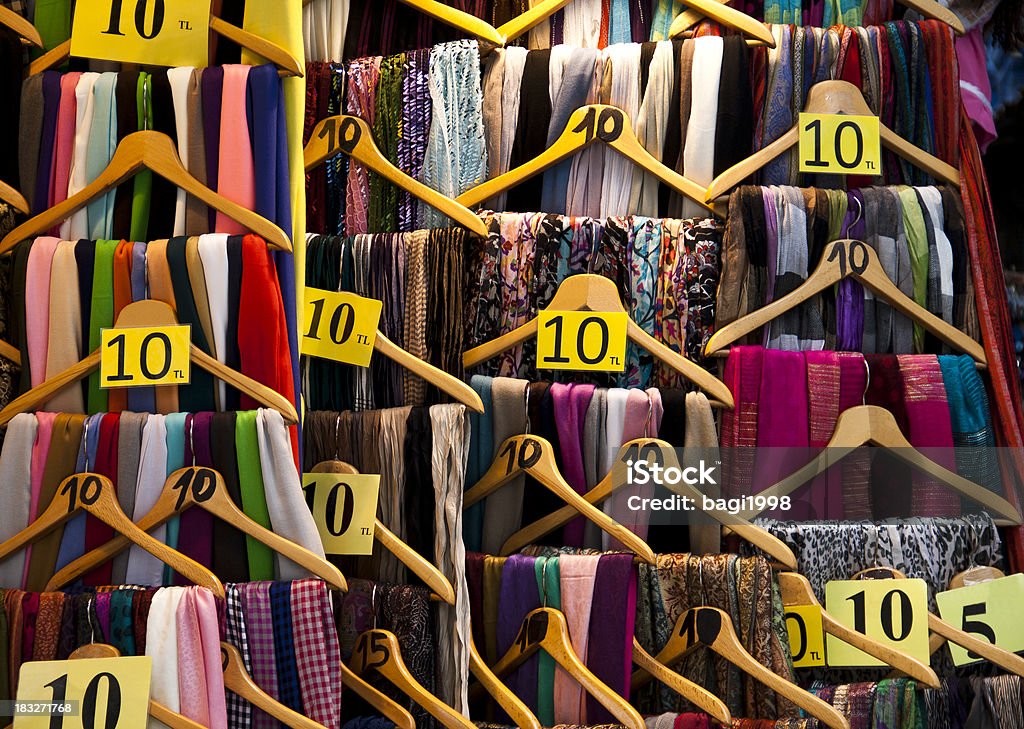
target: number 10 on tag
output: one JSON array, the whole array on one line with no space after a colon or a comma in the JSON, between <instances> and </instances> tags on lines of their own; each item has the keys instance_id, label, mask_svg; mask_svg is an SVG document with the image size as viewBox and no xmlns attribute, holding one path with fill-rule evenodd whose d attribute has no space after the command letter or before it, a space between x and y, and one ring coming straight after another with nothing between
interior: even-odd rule
<instances>
[{"instance_id":1,"label":"number 10 on tag","mask_svg":"<svg viewBox=\"0 0 1024 729\"><path fill-rule=\"evenodd\" d=\"M303 477L303 489L307 503L319 531L326 553L332 555L371 555L373 550L374 530L379 491L380 476L363 474L327 474L305 473Z\"/></svg>"},{"instance_id":2,"label":"number 10 on tag","mask_svg":"<svg viewBox=\"0 0 1024 729\"><path fill-rule=\"evenodd\" d=\"M538 369L586 371L599 371L622 372L625 368L625 363L628 317L624 312L607 313L580 311L540 311L538 317L537 353Z\"/></svg>"}]
</instances>

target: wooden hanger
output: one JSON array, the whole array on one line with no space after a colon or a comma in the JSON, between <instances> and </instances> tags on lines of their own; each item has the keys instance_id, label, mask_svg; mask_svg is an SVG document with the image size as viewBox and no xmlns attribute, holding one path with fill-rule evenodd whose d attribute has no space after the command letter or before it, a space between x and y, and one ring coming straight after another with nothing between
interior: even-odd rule
<instances>
[{"instance_id":1,"label":"wooden hanger","mask_svg":"<svg viewBox=\"0 0 1024 729\"><path fill-rule=\"evenodd\" d=\"M29 44L38 48L44 48L44 43L38 30L34 25L24 17L13 10L5 6L0 6L0 25L8 28L14 32Z\"/></svg>"},{"instance_id":2,"label":"wooden hanger","mask_svg":"<svg viewBox=\"0 0 1024 729\"><path fill-rule=\"evenodd\" d=\"M749 38L758 41L771 49L776 47L776 42L768 25L728 5L720 0L706 0L698 4L688 4L690 12L699 14L722 25L736 29ZM690 21L690 17L685 12L674 19L669 30L669 38L674 39L679 37L695 23Z\"/></svg>"},{"instance_id":3,"label":"wooden hanger","mask_svg":"<svg viewBox=\"0 0 1024 729\"><path fill-rule=\"evenodd\" d=\"M438 596L440 600L450 605L455 605L455 594L453 586L440 570L385 527L379 519L375 518L374 539L390 552ZM312 468L311 473L326 474L341 474L358 475L358 470L352 465L339 460L329 460L318 463Z\"/></svg>"},{"instance_id":4,"label":"wooden hanger","mask_svg":"<svg viewBox=\"0 0 1024 729\"><path fill-rule=\"evenodd\" d=\"M347 582L337 567L305 548L267 529L250 518L231 499L222 475L212 468L192 466L176 470L166 480L162 491L153 507L135 524L143 531L148 532L195 506L206 511L322 579L333 588L347 592ZM46 590L57 590L112 559L131 544L124 536L116 537L75 560L56 573L47 584Z\"/></svg>"},{"instance_id":5,"label":"wooden hanger","mask_svg":"<svg viewBox=\"0 0 1024 729\"><path fill-rule=\"evenodd\" d=\"M586 311L612 313L627 313L627 338L650 353L658 360L681 374L730 410L734 405L732 393L723 382L695 363L660 342L646 332L629 317L614 283L605 277L592 274L578 274L567 277L560 285L546 310L553 311ZM494 339L464 352L463 363L466 368L473 367L536 336L538 329L538 318L534 318L513 330Z\"/></svg>"},{"instance_id":6,"label":"wooden hanger","mask_svg":"<svg viewBox=\"0 0 1024 729\"><path fill-rule=\"evenodd\" d=\"M514 643L493 668L494 674L499 677L508 675L541 649L552 657L558 665L580 684L587 693L594 698L628 729L644 729L645 725L641 716L625 699L601 681L580 659L573 649L565 616L562 612L551 608L542 607L531 611L525 618Z\"/></svg>"},{"instance_id":7,"label":"wooden hanger","mask_svg":"<svg viewBox=\"0 0 1024 729\"><path fill-rule=\"evenodd\" d=\"M362 699L372 708L395 724L397 729L416 729L415 721L410 712L368 683L361 677L357 675L346 665L342 661L341 666L341 674L342 684Z\"/></svg>"},{"instance_id":8,"label":"wooden hanger","mask_svg":"<svg viewBox=\"0 0 1024 729\"><path fill-rule=\"evenodd\" d=\"M291 253L292 247L289 238L278 226L211 190L193 177L182 164L175 146L168 135L154 131L141 131L127 135L118 145L110 162L99 176L79 192L20 225L8 234L0 243L0 254L8 253L19 243L48 231L97 198L111 191L142 170L147 169L162 177L210 207L222 213L264 239L270 247Z\"/></svg>"},{"instance_id":9,"label":"wooden hanger","mask_svg":"<svg viewBox=\"0 0 1024 729\"><path fill-rule=\"evenodd\" d=\"M714 719L724 727L732 726L732 716L724 702L712 693L660 663L643 648L635 636L633 636L632 661L643 671L695 705Z\"/></svg>"},{"instance_id":10,"label":"wooden hanger","mask_svg":"<svg viewBox=\"0 0 1024 729\"><path fill-rule=\"evenodd\" d=\"M647 564L656 564L656 558L650 547L638 536L587 501L566 482L557 466L552 445L544 438L532 435L518 435L506 439L500 448L498 456L484 475L470 488L465 491L463 499L463 510L488 497L521 473L530 475L586 519L617 540Z\"/></svg>"},{"instance_id":11,"label":"wooden hanger","mask_svg":"<svg viewBox=\"0 0 1024 729\"><path fill-rule=\"evenodd\" d=\"M564 130L554 143L538 156L511 170L478 185L460 195L455 201L468 207L473 207L528 180L599 140L681 194L714 213L713 206L707 205L705 188L671 169L650 154L638 141L629 118L616 106L592 104L581 107L572 113Z\"/></svg>"},{"instance_id":12,"label":"wooden hanger","mask_svg":"<svg viewBox=\"0 0 1024 729\"><path fill-rule=\"evenodd\" d=\"M988 566L976 566L960 572L951 579L949 587L950 590L1003 578L1007 575L999 568Z\"/></svg>"},{"instance_id":13,"label":"wooden hanger","mask_svg":"<svg viewBox=\"0 0 1024 729\"><path fill-rule=\"evenodd\" d=\"M304 150L304 162L306 173L340 153L344 153L366 167L481 237L488 236L488 230L481 218L464 206L415 179L397 167L382 154L375 142L371 129L363 119L350 115L339 115L326 118L317 123Z\"/></svg>"},{"instance_id":14,"label":"wooden hanger","mask_svg":"<svg viewBox=\"0 0 1024 729\"><path fill-rule=\"evenodd\" d=\"M280 46L260 36L225 21L215 15L211 15L209 29L243 48L265 59L278 67L280 76L303 77L304 73L303 65L290 53ZM29 75L35 75L61 66L71 58L71 41L67 40L30 63Z\"/></svg>"},{"instance_id":15,"label":"wooden hanger","mask_svg":"<svg viewBox=\"0 0 1024 729\"><path fill-rule=\"evenodd\" d=\"M932 668L915 658L853 630L835 620L831 615L821 608L822 625L824 632L833 636L894 668L901 673L931 688L940 688L940 681ZM794 572L781 572L778 578L784 606L816 606L821 607L806 577Z\"/></svg>"},{"instance_id":16,"label":"wooden hanger","mask_svg":"<svg viewBox=\"0 0 1024 729\"><path fill-rule=\"evenodd\" d=\"M257 685L245 668L241 655L232 644L221 641L221 655L225 688L244 699L276 720L293 729L327 729L320 724L287 707L271 697Z\"/></svg>"},{"instance_id":17,"label":"wooden hanger","mask_svg":"<svg viewBox=\"0 0 1024 729\"><path fill-rule=\"evenodd\" d=\"M477 679L480 685L492 696L511 719L514 726L520 729L542 729L539 720L520 698L513 693L492 671L486 664L476 648L472 635L470 633L470 671Z\"/></svg>"},{"instance_id":18,"label":"wooden hanger","mask_svg":"<svg viewBox=\"0 0 1024 729\"><path fill-rule=\"evenodd\" d=\"M405 665L398 640L394 634L385 630L374 629L362 633L357 640L355 650L349 662L349 666L355 674L361 676L374 669L425 710L443 726L449 729L475 729L475 725L459 713L425 689L416 679Z\"/></svg>"},{"instance_id":19,"label":"wooden hanger","mask_svg":"<svg viewBox=\"0 0 1024 729\"><path fill-rule=\"evenodd\" d=\"M984 347L962 332L925 309L900 291L885 272L873 248L862 241L844 239L834 241L827 246L817 267L804 282L792 292L721 328L712 335L705 348L705 356L711 356L750 333L766 325L786 312L792 310L847 277L854 279L875 293L877 297L887 302L896 310L919 324L949 346L966 353L983 365L987 363Z\"/></svg>"},{"instance_id":20,"label":"wooden hanger","mask_svg":"<svg viewBox=\"0 0 1024 729\"><path fill-rule=\"evenodd\" d=\"M706 513L714 519L789 569L797 569L796 557L788 545L762 528L732 516L712 511ZM564 506L522 528L507 539L501 548L499 555L513 554L566 524L579 514L572 506ZM675 448L665 441L653 438L640 438L622 444L616 457L616 464L635 460L648 460L651 455L660 460L665 468L680 468ZM626 484L616 466L593 488L582 495L583 499L593 505L600 504ZM670 490L695 499L700 504L703 496L697 488L684 482L670 486Z\"/></svg>"},{"instance_id":21,"label":"wooden hanger","mask_svg":"<svg viewBox=\"0 0 1024 729\"><path fill-rule=\"evenodd\" d=\"M928 627L931 632L972 652L1011 673L1020 676L1024 676L1024 658L956 628L929 611L928 616ZM906 579L906 575L895 569L883 567L873 567L856 573L852 579Z\"/></svg>"},{"instance_id":22,"label":"wooden hanger","mask_svg":"<svg viewBox=\"0 0 1024 729\"><path fill-rule=\"evenodd\" d=\"M766 686L786 698L825 725L834 729L849 729L849 723L835 708L760 664L747 652L736 634L730 616L720 609L708 607L699 607L688 610L679 616L668 642L655 658L660 663L671 666L675 664L697 646L704 645ZM632 690L638 689L650 680L650 675L642 669L634 672L632 679Z\"/></svg>"},{"instance_id":23,"label":"wooden hanger","mask_svg":"<svg viewBox=\"0 0 1024 729\"><path fill-rule=\"evenodd\" d=\"M222 583L209 569L158 541L139 528L123 512L117 500L115 488L110 480L104 476L93 473L79 473L64 479L61 483L54 498L43 513L30 525L0 544L0 560L41 539L81 511L87 512L126 537L129 541L145 550L195 584L210 589L214 595L223 599L225 593Z\"/></svg>"},{"instance_id":24,"label":"wooden hanger","mask_svg":"<svg viewBox=\"0 0 1024 729\"><path fill-rule=\"evenodd\" d=\"M190 349L190 358L193 363L267 407L279 411L287 425L297 423L296 409L286 398L270 388L228 367L191 344ZM17 398L0 411L0 426L6 425L16 414L38 410L56 394L69 385L83 379L99 367L101 354L98 349L81 361L30 390ZM172 326L178 323L171 307L162 301L146 300L132 303L124 307L118 317L115 327L149 327Z\"/></svg>"},{"instance_id":25,"label":"wooden hanger","mask_svg":"<svg viewBox=\"0 0 1024 729\"><path fill-rule=\"evenodd\" d=\"M13 345L0 339L0 356L19 366L21 365L21 355L20 350Z\"/></svg>"},{"instance_id":26,"label":"wooden hanger","mask_svg":"<svg viewBox=\"0 0 1024 729\"><path fill-rule=\"evenodd\" d=\"M151 699L149 703L149 715L158 721L174 729L208 729L202 725L182 715ZM72 652L69 656L70 660L85 659L120 658L121 654L117 648L109 644L93 643L81 647Z\"/></svg>"},{"instance_id":27,"label":"wooden hanger","mask_svg":"<svg viewBox=\"0 0 1024 729\"><path fill-rule=\"evenodd\" d=\"M866 102L860 89L846 81L831 80L820 82L810 87L804 111L809 113L875 116ZM707 190L706 200L714 200L745 180L799 142L799 124L796 124L778 139L739 163L724 171L713 180ZM880 140L883 146L925 171L934 178L960 186L959 172L955 168L904 139L880 122Z\"/></svg>"},{"instance_id":28,"label":"wooden hanger","mask_svg":"<svg viewBox=\"0 0 1024 729\"><path fill-rule=\"evenodd\" d=\"M0 200L7 203L20 213L27 215L31 212L28 202L22 193L4 181L0 180ZM0 9L5 9L1 5Z\"/></svg>"},{"instance_id":29,"label":"wooden hanger","mask_svg":"<svg viewBox=\"0 0 1024 729\"><path fill-rule=\"evenodd\" d=\"M878 406L864 405L851 408L840 414L832 438L817 458L781 481L756 495L766 497L788 495L860 447L871 444L886 448L895 457L949 487L959 495L983 506L994 514L1015 525L1022 523L1018 510L1002 497L932 461L913 447L903 434L890 411ZM742 518L752 519L761 512L755 509L741 513Z\"/></svg>"},{"instance_id":30,"label":"wooden hanger","mask_svg":"<svg viewBox=\"0 0 1024 729\"><path fill-rule=\"evenodd\" d=\"M505 37L489 23L473 15L444 4L435 0L400 0L401 2L438 21L463 32L472 37L500 46L505 45ZM311 4L314 0L303 0L303 7ZM563 0L563 4L568 1Z\"/></svg>"}]
</instances>

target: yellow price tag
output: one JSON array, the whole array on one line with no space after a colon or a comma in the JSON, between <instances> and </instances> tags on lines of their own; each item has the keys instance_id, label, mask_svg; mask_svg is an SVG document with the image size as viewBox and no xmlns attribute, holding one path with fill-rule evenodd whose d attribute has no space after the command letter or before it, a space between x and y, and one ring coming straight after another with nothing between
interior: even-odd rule
<instances>
[{"instance_id":1,"label":"yellow price tag","mask_svg":"<svg viewBox=\"0 0 1024 729\"><path fill-rule=\"evenodd\" d=\"M149 656L30 662L23 663L20 670L14 721L14 729L78 729L98 727L145 727L148 721L152 660Z\"/></svg>"},{"instance_id":2,"label":"yellow price tag","mask_svg":"<svg viewBox=\"0 0 1024 729\"><path fill-rule=\"evenodd\" d=\"M928 664L930 659L929 644L927 586L922 579L884 579L874 580L833 581L826 584L826 609L840 623ZM885 664L829 634L827 638L827 664L834 667L882 666Z\"/></svg>"},{"instance_id":3,"label":"yellow price tag","mask_svg":"<svg viewBox=\"0 0 1024 729\"><path fill-rule=\"evenodd\" d=\"M1024 602L1024 574L1015 574L1003 578L936 594L936 600L941 618L955 627L1012 652L1024 651L1024 622L1020 621L1019 608ZM980 656L958 645L948 642L955 665L960 666L983 660Z\"/></svg>"},{"instance_id":4,"label":"yellow price tag","mask_svg":"<svg viewBox=\"0 0 1024 729\"><path fill-rule=\"evenodd\" d=\"M327 554L336 555L368 555L372 553L380 479L379 475L322 474L306 473L303 477L303 489L308 507L312 513Z\"/></svg>"},{"instance_id":5,"label":"yellow price tag","mask_svg":"<svg viewBox=\"0 0 1024 729\"><path fill-rule=\"evenodd\" d=\"M71 41L71 56L150 65L204 67L208 65L209 47L210 0L76 0Z\"/></svg>"},{"instance_id":6,"label":"yellow price tag","mask_svg":"<svg viewBox=\"0 0 1024 729\"><path fill-rule=\"evenodd\" d=\"M177 325L168 327L135 327L102 329L101 336L100 386L105 388L162 385L181 385L190 383L190 325Z\"/></svg>"},{"instance_id":7,"label":"yellow price tag","mask_svg":"<svg viewBox=\"0 0 1024 729\"><path fill-rule=\"evenodd\" d=\"M537 369L622 372L625 368L625 362L628 316L625 312L612 313L564 311L539 311L537 345Z\"/></svg>"},{"instance_id":8,"label":"yellow price tag","mask_svg":"<svg viewBox=\"0 0 1024 729\"><path fill-rule=\"evenodd\" d=\"M878 117L872 116L800 113L799 118L799 171L814 173L881 175L881 153Z\"/></svg>"},{"instance_id":9,"label":"yellow price tag","mask_svg":"<svg viewBox=\"0 0 1024 729\"><path fill-rule=\"evenodd\" d=\"M821 612L821 607L816 605L785 606L784 612L789 638L789 642L794 666L798 668L825 666L825 648Z\"/></svg>"},{"instance_id":10,"label":"yellow price tag","mask_svg":"<svg viewBox=\"0 0 1024 729\"><path fill-rule=\"evenodd\" d=\"M306 287L304 297L304 319L306 323L301 342L301 354L364 367L369 365L383 306L381 301L362 297L352 293L336 292Z\"/></svg>"}]
</instances>

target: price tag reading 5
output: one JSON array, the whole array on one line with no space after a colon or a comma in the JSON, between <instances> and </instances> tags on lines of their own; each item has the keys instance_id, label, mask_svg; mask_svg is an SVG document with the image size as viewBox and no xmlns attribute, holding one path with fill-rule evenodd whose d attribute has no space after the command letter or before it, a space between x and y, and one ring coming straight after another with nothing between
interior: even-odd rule
<instances>
[{"instance_id":1,"label":"price tag reading 5","mask_svg":"<svg viewBox=\"0 0 1024 729\"><path fill-rule=\"evenodd\" d=\"M306 473L303 477L303 489L308 507L312 513L327 554L336 555L368 555L372 554L380 479L379 475L320 474Z\"/></svg>"},{"instance_id":2,"label":"price tag reading 5","mask_svg":"<svg viewBox=\"0 0 1024 729\"><path fill-rule=\"evenodd\" d=\"M625 368L627 314L623 312L613 313L562 311L541 311L539 315L537 344L538 369L622 372Z\"/></svg>"},{"instance_id":3,"label":"price tag reading 5","mask_svg":"<svg viewBox=\"0 0 1024 729\"><path fill-rule=\"evenodd\" d=\"M789 636L789 642L793 659L793 664L796 668L825 666L825 650L821 611L821 607L817 605L795 605L785 607L784 615Z\"/></svg>"},{"instance_id":4,"label":"price tag reading 5","mask_svg":"<svg viewBox=\"0 0 1024 729\"><path fill-rule=\"evenodd\" d=\"M305 329L302 335L301 353L357 366L369 366L383 305L379 300L364 298L352 293L334 292L306 287L304 299L304 313Z\"/></svg>"},{"instance_id":5,"label":"price tag reading 5","mask_svg":"<svg viewBox=\"0 0 1024 729\"><path fill-rule=\"evenodd\" d=\"M880 175L881 171L879 124L878 117L832 114L813 114L801 113L799 123L799 172L818 173Z\"/></svg>"},{"instance_id":6,"label":"price tag reading 5","mask_svg":"<svg viewBox=\"0 0 1024 729\"><path fill-rule=\"evenodd\" d=\"M168 327L138 327L103 329L101 335L100 386L104 388L161 385L179 385L188 384L190 380L190 325L180 325Z\"/></svg>"},{"instance_id":7,"label":"price tag reading 5","mask_svg":"<svg viewBox=\"0 0 1024 729\"><path fill-rule=\"evenodd\" d=\"M57 706L78 701L80 708L79 716L71 716L61 713L16 715L14 729L123 729L147 726L152 666L152 658L147 656L111 658L29 662L23 663L20 670L17 695L18 702L49 702Z\"/></svg>"},{"instance_id":8,"label":"price tag reading 5","mask_svg":"<svg viewBox=\"0 0 1024 729\"><path fill-rule=\"evenodd\" d=\"M936 594L940 617L946 622L978 638L985 640L1011 652L1024 651L1024 623L1020 620L1019 606L1024 603L1024 574L1015 574L1003 578ZM950 642L949 646L955 665L960 666L982 660L980 656Z\"/></svg>"},{"instance_id":9,"label":"price tag reading 5","mask_svg":"<svg viewBox=\"0 0 1024 729\"><path fill-rule=\"evenodd\" d=\"M929 643L927 587L924 581L919 579L884 579L874 580L833 581L826 584L826 609L840 623L928 664L930 658ZM838 667L881 666L885 664L829 634L827 638L827 661L829 666Z\"/></svg>"},{"instance_id":10,"label":"price tag reading 5","mask_svg":"<svg viewBox=\"0 0 1024 729\"><path fill-rule=\"evenodd\" d=\"M74 56L150 65L203 67L208 66L210 11L210 0L76 0L70 52Z\"/></svg>"}]
</instances>

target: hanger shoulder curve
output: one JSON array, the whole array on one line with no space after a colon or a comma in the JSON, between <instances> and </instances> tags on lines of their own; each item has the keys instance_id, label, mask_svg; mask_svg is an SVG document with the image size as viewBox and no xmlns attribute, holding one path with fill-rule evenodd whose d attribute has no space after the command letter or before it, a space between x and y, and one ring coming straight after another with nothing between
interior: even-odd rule
<instances>
[{"instance_id":1,"label":"hanger shoulder curve","mask_svg":"<svg viewBox=\"0 0 1024 729\"><path fill-rule=\"evenodd\" d=\"M362 633L357 640L355 650L348 666L358 675L362 675L368 670L376 670L448 729L475 729L475 725L458 712L425 689L412 675L403 660L399 643L395 635L389 631L376 629Z\"/></svg>"},{"instance_id":2,"label":"hanger shoulder curve","mask_svg":"<svg viewBox=\"0 0 1024 729\"><path fill-rule=\"evenodd\" d=\"M505 38L493 26L471 14L443 4L435 0L399 0L405 4L416 9L420 12L480 40L486 41L502 47L505 43Z\"/></svg>"},{"instance_id":3,"label":"hanger shoulder curve","mask_svg":"<svg viewBox=\"0 0 1024 729\"><path fill-rule=\"evenodd\" d=\"M724 726L732 726L732 717L725 703L715 695L658 662L641 645L635 636L633 640L632 658L634 663L654 678L685 698Z\"/></svg>"},{"instance_id":4,"label":"hanger shoulder curve","mask_svg":"<svg viewBox=\"0 0 1024 729\"><path fill-rule=\"evenodd\" d=\"M6 182L0 180L0 200L9 204L17 211L27 216L30 212L30 208L26 199L22 193Z\"/></svg>"},{"instance_id":5,"label":"hanger shoulder curve","mask_svg":"<svg viewBox=\"0 0 1024 729\"><path fill-rule=\"evenodd\" d=\"M762 168L798 143L799 139L798 127L794 126L777 139L747 158L727 169L714 178L706 190L706 201L714 200L727 193Z\"/></svg>"},{"instance_id":6,"label":"hanger shoulder curve","mask_svg":"<svg viewBox=\"0 0 1024 729\"><path fill-rule=\"evenodd\" d=\"M0 24L10 29L23 39L36 48L44 48L44 43L39 31L34 25L24 17L8 7L0 7Z\"/></svg>"},{"instance_id":7,"label":"hanger shoulder curve","mask_svg":"<svg viewBox=\"0 0 1024 729\"><path fill-rule=\"evenodd\" d=\"M494 339L467 350L463 354L463 367L472 368L490 359L507 350L519 345L535 336L538 331L538 322L536 318L531 320L513 330Z\"/></svg>"},{"instance_id":8,"label":"hanger shoulder curve","mask_svg":"<svg viewBox=\"0 0 1024 729\"><path fill-rule=\"evenodd\" d=\"M294 711L272 698L256 684L244 666L241 655L232 644L221 641L221 655L225 688L231 691L292 729L327 729L320 724Z\"/></svg>"},{"instance_id":9,"label":"hanger shoulder curve","mask_svg":"<svg viewBox=\"0 0 1024 729\"><path fill-rule=\"evenodd\" d=\"M776 48L776 43L771 31L766 24L718 0L697 0L687 4L690 8L723 25L740 31L749 38L762 42L770 48ZM688 24L689 18L681 14L674 19L669 29L669 38L677 38L693 24Z\"/></svg>"},{"instance_id":10,"label":"hanger shoulder curve","mask_svg":"<svg viewBox=\"0 0 1024 729\"><path fill-rule=\"evenodd\" d=\"M260 36L228 22L215 15L210 15L210 30L233 42L241 47L258 55L277 66L284 75L301 78L304 76L304 70L301 63L283 47Z\"/></svg>"},{"instance_id":11,"label":"hanger shoulder curve","mask_svg":"<svg viewBox=\"0 0 1024 729\"><path fill-rule=\"evenodd\" d=\"M287 236L278 226L209 189L189 174L182 164L174 144L166 134L148 130L129 134L119 143L110 162L100 175L79 192L18 226L0 242L0 255L9 252L17 243L43 233L63 221L98 197L114 189L145 167L211 207L226 215L265 240L270 246L286 252L292 252L291 243Z\"/></svg>"},{"instance_id":12,"label":"hanger shoulder curve","mask_svg":"<svg viewBox=\"0 0 1024 729\"><path fill-rule=\"evenodd\" d=\"M568 4L572 0L542 0L533 4L529 9L496 28L497 34L504 39L503 45L518 38L537 25L547 20L556 12Z\"/></svg>"},{"instance_id":13,"label":"hanger shoulder curve","mask_svg":"<svg viewBox=\"0 0 1024 729\"><path fill-rule=\"evenodd\" d=\"M484 237L488 235L487 227L481 219L464 205L440 193L404 172L386 158L375 143L372 131L364 120L354 115L336 115L324 119L317 123L304 150L304 165L307 172L340 153L344 153L361 164L432 207L479 236Z\"/></svg>"},{"instance_id":14,"label":"hanger shoulder curve","mask_svg":"<svg viewBox=\"0 0 1024 729\"><path fill-rule=\"evenodd\" d=\"M416 729L415 721L409 711L398 704L354 673L345 663L341 662L342 685L351 690L373 708L396 725L396 729Z\"/></svg>"},{"instance_id":15,"label":"hanger shoulder curve","mask_svg":"<svg viewBox=\"0 0 1024 729\"><path fill-rule=\"evenodd\" d=\"M416 357L392 342L378 330L374 344L374 350L395 362L427 382L437 387L474 412L483 414L484 410L483 404L477 392L466 383L450 374Z\"/></svg>"},{"instance_id":16,"label":"hanger shoulder curve","mask_svg":"<svg viewBox=\"0 0 1024 729\"><path fill-rule=\"evenodd\" d=\"M541 724L525 703L502 683L486 664L480 655L470 634L470 670L480 683L505 711L519 729L541 729Z\"/></svg>"}]
</instances>

